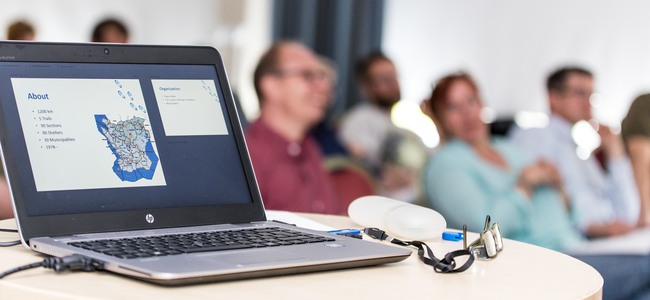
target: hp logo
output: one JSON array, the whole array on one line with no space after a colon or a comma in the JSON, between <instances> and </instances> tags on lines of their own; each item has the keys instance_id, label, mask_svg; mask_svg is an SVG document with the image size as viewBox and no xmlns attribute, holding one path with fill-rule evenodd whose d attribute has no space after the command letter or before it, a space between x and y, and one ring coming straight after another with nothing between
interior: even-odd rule
<instances>
[{"instance_id":1,"label":"hp logo","mask_svg":"<svg viewBox=\"0 0 650 300\"><path fill-rule=\"evenodd\" d=\"M155 220L153 215L151 214L147 214L145 218L148 223L153 223L154 221Z\"/></svg>"}]
</instances>

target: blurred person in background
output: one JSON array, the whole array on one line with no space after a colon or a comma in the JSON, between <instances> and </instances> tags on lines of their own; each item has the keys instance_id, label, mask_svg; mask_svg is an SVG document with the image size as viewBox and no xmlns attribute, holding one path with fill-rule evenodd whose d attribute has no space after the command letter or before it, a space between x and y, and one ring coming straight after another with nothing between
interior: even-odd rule
<instances>
[{"instance_id":1,"label":"blurred person in background","mask_svg":"<svg viewBox=\"0 0 650 300\"><path fill-rule=\"evenodd\" d=\"M500 223L504 236L557 250L568 249L581 241L580 235L574 230L570 220L567 199L563 197L562 184L557 168L546 162L533 162L506 140L491 138L488 125L479 117L483 106L476 84L468 74L458 73L443 78L437 83L429 100L431 111L439 124L438 128L447 139L432 156L423 173L423 184L430 206L444 215L450 227L460 228L466 223L469 230L481 232L484 218L487 213ZM549 230L557 233L545 234Z\"/></svg>"},{"instance_id":2,"label":"blurred person in background","mask_svg":"<svg viewBox=\"0 0 650 300\"><path fill-rule=\"evenodd\" d=\"M391 120L391 110L401 97L400 87L395 66L391 60L381 52L374 52L357 61L356 70L357 82L366 101L358 105L342 117L339 135L351 155L360 159L366 163L379 184L379 193L385 196L409 202L415 202L419 196L418 177L422 166L426 160L428 152L420 138L412 132L397 127Z\"/></svg>"},{"instance_id":3,"label":"blurred person in background","mask_svg":"<svg viewBox=\"0 0 650 300\"><path fill-rule=\"evenodd\" d=\"M548 100L551 113L549 124L544 128L533 128L525 130L515 128L511 135L512 141L535 159L545 159L557 166L563 179L566 190L574 205L576 226L588 237L593 238L625 234L634 229L638 224L640 212L640 201L635 184L629 159L626 155L622 139L605 126L597 124L601 142L600 149L585 159L578 156L578 145L572 134L572 127L580 121L593 121L592 116L590 98L594 92L593 74L581 67L566 67L555 71L547 79ZM598 159L598 152L603 153L603 164Z\"/></svg>"},{"instance_id":4,"label":"blurred person in background","mask_svg":"<svg viewBox=\"0 0 650 300\"><path fill-rule=\"evenodd\" d=\"M116 19L107 19L98 23L94 28L92 32L91 40L92 42L113 43L129 43L129 32L126 26L120 21Z\"/></svg>"},{"instance_id":5,"label":"blurred person in background","mask_svg":"<svg viewBox=\"0 0 650 300\"><path fill-rule=\"evenodd\" d=\"M260 117L250 124L245 134L249 150L265 208L269 209L332 214L346 214L347 208L341 202L330 177L323 164L323 157L314 139L309 134L311 127L321 120L329 106L330 96L328 75L313 51L298 42L288 41L281 41L274 44L261 58L254 72L254 85L260 104Z\"/></svg>"},{"instance_id":6,"label":"blurred person in background","mask_svg":"<svg viewBox=\"0 0 650 300\"><path fill-rule=\"evenodd\" d=\"M444 216L450 228L460 228L465 223L471 231L479 232L483 230L485 216L489 215L498 222L504 237L566 252L594 267L604 278L603 299L650 299L650 255L600 254L576 254L575 250L588 245L580 233L572 224L570 206L563 192L562 181L558 172L552 164L542 161L534 162L507 140L490 137L488 125L481 120L482 103L477 86L468 74L458 73L442 78L436 85L430 97L431 112L437 119L440 129L447 139L432 156L424 173L423 181L430 204Z\"/></svg>"},{"instance_id":7,"label":"blurred person in background","mask_svg":"<svg viewBox=\"0 0 650 300\"><path fill-rule=\"evenodd\" d=\"M16 21L9 26L7 30L7 40L21 40L30 41L34 40L36 36L36 32L33 26L29 22L25 21Z\"/></svg>"},{"instance_id":8,"label":"blurred person in background","mask_svg":"<svg viewBox=\"0 0 650 300\"><path fill-rule=\"evenodd\" d=\"M644 226L650 226L650 94L645 94L636 98L631 105L626 116L623 120L621 126L621 135L624 141L630 159L635 180L641 201L639 225Z\"/></svg>"}]
</instances>

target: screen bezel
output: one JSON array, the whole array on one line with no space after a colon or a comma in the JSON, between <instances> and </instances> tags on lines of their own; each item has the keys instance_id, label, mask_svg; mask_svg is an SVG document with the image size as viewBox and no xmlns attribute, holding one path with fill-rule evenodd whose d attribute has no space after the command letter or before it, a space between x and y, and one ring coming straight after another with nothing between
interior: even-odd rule
<instances>
[{"instance_id":1,"label":"screen bezel","mask_svg":"<svg viewBox=\"0 0 650 300\"><path fill-rule=\"evenodd\" d=\"M223 95L227 113L230 121L252 200L250 204L237 204L130 210L124 211L55 215L31 216L27 214L26 199L22 193L21 184L12 174L20 173L20 167L15 162L11 147L7 147L8 137L6 120L0 117L0 140L5 175L11 191L15 215L22 240L28 243L30 238L48 236L58 236L88 233L137 230L233 223L241 223L266 220L262 202L229 83L220 53L215 48L204 46L158 46L148 45L116 44L46 43L34 42L0 42L0 61L9 62L94 63L145 64L176 65L185 64L214 66ZM152 223L147 222L147 214L153 215L156 220Z\"/></svg>"}]
</instances>

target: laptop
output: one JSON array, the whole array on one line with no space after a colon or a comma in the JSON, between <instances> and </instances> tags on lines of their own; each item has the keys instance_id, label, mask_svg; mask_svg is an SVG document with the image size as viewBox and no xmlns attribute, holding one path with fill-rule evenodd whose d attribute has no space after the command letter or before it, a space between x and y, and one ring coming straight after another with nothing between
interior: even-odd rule
<instances>
[{"instance_id":1,"label":"laptop","mask_svg":"<svg viewBox=\"0 0 650 300\"><path fill-rule=\"evenodd\" d=\"M212 47L18 42L0 42L0 142L5 173L11 191L13 206L22 243L34 251L59 257L75 254L83 255L102 265L105 270L156 283L170 285L277 275L384 264L403 260L413 252L408 249L305 229L267 220L222 60L218 51Z\"/></svg>"}]
</instances>

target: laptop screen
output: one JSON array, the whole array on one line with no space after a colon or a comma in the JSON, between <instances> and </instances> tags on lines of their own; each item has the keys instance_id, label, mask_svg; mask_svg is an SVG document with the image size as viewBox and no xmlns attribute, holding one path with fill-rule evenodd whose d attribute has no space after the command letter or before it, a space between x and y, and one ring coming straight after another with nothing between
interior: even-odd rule
<instances>
[{"instance_id":1,"label":"laptop screen","mask_svg":"<svg viewBox=\"0 0 650 300\"><path fill-rule=\"evenodd\" d=\"M0 46L0 142L4 167L13 199L17 221L24 242L33 237L88 233L251 222L266 220L261 199L221 57L218 51L212 47L21 42L1 41Z\"/></svg>"},{"instance_id":2,"label":"laptop screen","mask_svg":"<svg viewBox=\"0 0 650 300\"><path fill-rule=\"evenodd\" d=\"M11 140L25 142L10 144L22 166L31 166L19 172L28 215L69 214L141 209L248 203L252 201L240 158L236 143L232 135L233 129L224 104L223 91L219 88L215 66L206 65L94 64L90 63L0 63L0 97L16 100L4 102L3 116L8 124L21 125L7 129Z\"/></svg>"}]
</instances>

